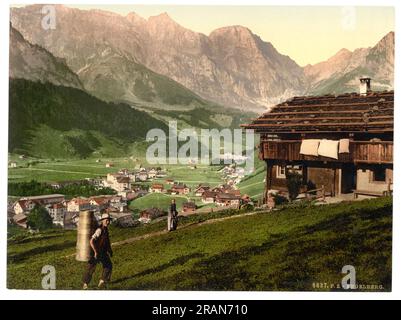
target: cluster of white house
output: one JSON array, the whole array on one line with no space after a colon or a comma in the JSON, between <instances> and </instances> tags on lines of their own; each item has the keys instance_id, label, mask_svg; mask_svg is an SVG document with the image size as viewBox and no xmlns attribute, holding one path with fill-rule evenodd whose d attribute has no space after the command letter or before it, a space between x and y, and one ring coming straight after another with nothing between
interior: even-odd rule
<instances>
[{"instance_id":1,"label":"cluster of white house","mask_svg":"<svg viewBox=\"0 0 401 320\"><path fill-rule=\"evenodd\" d=\"M230 165L228 165L221 169L219 173L222 173L223 177L227 182L229 184L235 185L242 181L241 180L246 174L245 169L242 167L237 166L234 164Z\"/></svg>"},{"instance_id":2,"label":"cluster of white house","mask_svg":"<svg viewBox=\"0 0 401 320\"><path fill-rule=\"evenodd\" d=\"M122 169L117 172L119 173L111 174L117 177L117 176L125 178L129 178L130 182L137 182L135 181L143 182L156 178L162 178L166 176L167 174L160 168L147 168L141 167L141 168L131 171L127 169ZM110 179L109 175L103 180L105 184L109 183ZM123 182L121 183L125 183L127 182Z\"/></svg>"},{"instance_id":3,"label":"cluster of white house","mask_svg":"<svg viewBox=\"0 0 401 320\"><path fill-rule=\"evenodd\" d=\"M98 185L102 187L108 187L118 192L118 194L127 199L131 199L135 196L134 191L132 185L135 182L145 182L151 180L155 178L162 178L166 176L166 173L160 170L153 168L141 168L135 171L130 171L127 169L122 169L115 173L110 173L103 179L102 179Z\"/></svg>"},{"instance_id":4,"label":"cluster of white house","mask_svg":"<svg viewBox=\"0 0 401 320\"><path fill-rule=\"evenodd\" d=\"M128 213L127 202L121 195L111 195L93 196L88 198L80 197L73 198L70 200L66 200L64 195L60 194L51 194L49 195L33 196L21 198L13 204L12 208L14 215L12 218L13 222L23 227L27 227L27 218L31 211L36 206L42 206L49 212L54 224L66 227L73 227L76 223L80 211L87 210L93 210L96 217L100 216L102 212L106 211L110 213L121 214Z\"/></svg>"}]
</instances>

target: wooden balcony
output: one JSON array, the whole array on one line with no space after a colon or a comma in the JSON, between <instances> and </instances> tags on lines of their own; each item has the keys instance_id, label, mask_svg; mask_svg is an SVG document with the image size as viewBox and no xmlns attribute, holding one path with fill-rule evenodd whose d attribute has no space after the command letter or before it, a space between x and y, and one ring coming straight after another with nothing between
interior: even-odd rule
<instances>
[{"instance_id":1,"label":"wooden balcony","mask_svg":"<svg viewBox=\"0 0 401 320\"><path fill-rule=\"evenodd\" d=\"M300 154L301 140L292 140L270 141L262 140L260 146L260 151L259 158L265 160L275 160L298 161L315 161L338 162L345 162L377 164L393 164L393 141L382 141L378 142L364 141L350 141L349 153L342 153L338 155L338 159L339 160L320 156L308 156Z\"/></svg>"}]
</instances>

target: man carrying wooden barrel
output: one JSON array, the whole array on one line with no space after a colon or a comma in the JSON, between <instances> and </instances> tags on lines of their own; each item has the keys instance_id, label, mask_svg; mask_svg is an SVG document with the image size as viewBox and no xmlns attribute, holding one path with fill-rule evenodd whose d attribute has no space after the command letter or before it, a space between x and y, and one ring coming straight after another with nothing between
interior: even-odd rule
<instances>
[{"instance_id":1,"label":"man carrying wooden barrel","mask_svg":"<svg viewBox=\"0 0 401 320\"><path fill-rule=\"evenodd\" d=\"M91 252L91 256L88 262L87 269L84 275L83 280L83 289L87 289L92 277L98 263L101 263L103 267L103 271L102 276L97 287L101 288L108 282L110 281L112 270L112 265L111 258L113 254L109 237L108 226L111 220L110 214L104 213L99 221L100 225L92 236L90 240Z\"/></svg>"}]
</instances>

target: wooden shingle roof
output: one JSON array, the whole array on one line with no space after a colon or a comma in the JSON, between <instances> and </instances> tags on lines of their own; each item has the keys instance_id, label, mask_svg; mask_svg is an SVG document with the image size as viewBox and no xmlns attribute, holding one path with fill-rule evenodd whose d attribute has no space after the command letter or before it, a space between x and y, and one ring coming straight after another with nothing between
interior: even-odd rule
<instances>
[{"instance_id":1,"label":"wooden shingle roof","mask_svg":"<svg viewBox=\"0 0 401 320\"><path fill-rule=\"evenodd\" d=\"M258 118L253 120L250 124L242 125L243 128L252 129L260 133L289 133L314 132L392 132L394 121L394 91L386 91L384 92L370 92L365 96L355 93L349 93L336 96L332 95L301 97L295 97L285 102L279 104Z\"/></svg>"}]
</instances>

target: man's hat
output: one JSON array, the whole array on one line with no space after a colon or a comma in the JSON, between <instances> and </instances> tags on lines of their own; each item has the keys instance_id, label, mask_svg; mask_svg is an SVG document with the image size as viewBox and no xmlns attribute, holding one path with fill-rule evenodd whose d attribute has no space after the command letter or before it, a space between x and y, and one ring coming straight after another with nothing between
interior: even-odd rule
<instances>
[{"instance_id":1,"label":"man's hat","mask_svg":"<svg viewBox=\"0 0 401 320\"><path fill-rule=\"evenodd\" d=\"M101 217L99 221L106 220L106 219L108 220L112 220L111 216L107 213L103 213L101 216Z\"/></svg>"}]
</instances>

